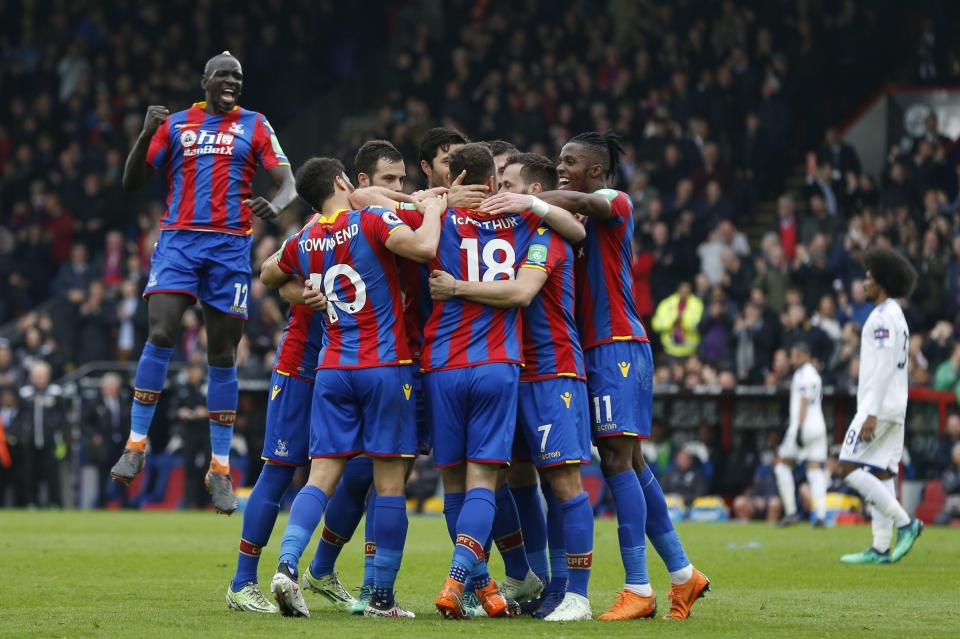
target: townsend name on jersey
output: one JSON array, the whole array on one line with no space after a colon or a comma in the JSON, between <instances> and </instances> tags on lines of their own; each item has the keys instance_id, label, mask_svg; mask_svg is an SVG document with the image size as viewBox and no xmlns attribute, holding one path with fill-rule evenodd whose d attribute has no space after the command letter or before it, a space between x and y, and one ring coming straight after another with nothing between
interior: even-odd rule
<instances>
[{"instance_id":1,"label":"townsend name on jersey","mask_svg":"<svg viewBox=\"0 0 960 639\"><path fill-rule=\"evenodd\" d=\"M349 242L359 231L359 224L351 224L351 225L330 235L319 237L306 237L299 240L298 245L301 250L307 252L321 251L330 250L339 245Z\"/></svg>"}]
</instances>

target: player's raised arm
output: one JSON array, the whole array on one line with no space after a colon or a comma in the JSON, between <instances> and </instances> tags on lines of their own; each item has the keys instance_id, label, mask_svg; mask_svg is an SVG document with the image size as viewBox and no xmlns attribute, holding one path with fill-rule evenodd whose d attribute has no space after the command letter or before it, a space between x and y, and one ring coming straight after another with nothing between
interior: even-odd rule
<instances>
[{"instance_id":1,"label":"player's raised arm","mask_svg":"<svg viewBox=\"0 0 960 639\"><path fill-rule=\"evenodd\" d=\"M162 163L166 159L169 136L165 126L161 135L155 135L168 118L170 112L166 107L158 105L150 105L147 110L142 131L127 157L122 178L122 184L125 190L132 191L141 188L152 175L156 166Z\"/></svg>"},{"instance_id":2,"label":"player's raised arm","mask_svg":"<svg viewBox=\"0 0 960 639\"><path fill-rule=\"evenodd\" d=\"M548 273L542 269L522 268L515 279L478 282L457 280L447 272L436 270L431 273L429 283L432 300L442 301L454 298L459 298L498 308L528 307L547 281Z\"/></svg>"},{"instance_id":3,"label":"player's raised arm","mask_svg":"<svg viewBox=\"0 0 960 639\"><path fill-rule=\"evenodd\" d=\"M556 232L571 243L577 243L586 238L586 229L569 210L549 203L536 196L502 191L490 197L480 205L480 209L492 215L507 213L519 213L530 211L539 217Z\"/></svg>"},{"instance_id":4,"label":"player's raised arm","mask_svg":"<svg viewBox=\"0 0 960 639\"><path fill-rule=\"evenodd\" d=\"M538 194L539 198L546 202L576 214L580 214L598 219L604 220L613 217L614 213L610 200L602 195L594 193L587 193L565 190L555 190Z\"/></svg>"},{"instance_id":5,"label":"player's raised arm","mask_svg":"<svg viewBox=\"0 0 960 639\"><path fill-rule=\"evenodd\" d=\"M399 256L423 263L435 258L439 241L442 215L447 209L447 199L445 195L425 199L421 204L423 212L423 221L420 227L414 232L408 225L400 226L392 230L385 243L387 249Z\"/></svg>"}]
</instances>

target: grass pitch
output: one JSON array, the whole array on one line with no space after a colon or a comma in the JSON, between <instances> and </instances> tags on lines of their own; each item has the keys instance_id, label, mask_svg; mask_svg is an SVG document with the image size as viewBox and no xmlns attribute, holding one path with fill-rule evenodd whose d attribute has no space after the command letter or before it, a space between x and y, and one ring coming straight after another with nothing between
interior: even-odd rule
<instances>
[{"instance_id":1,"label":"grass pitch","mask_svg":"<svg viewBox=\"0 0 960 639\"><path fill-rule=\"evenodd\" d=\"M102 636L133 637L449 637L453 635L491 637L693 636L754 637L863 636L960 637L960 529L928 528L910 555L895 566L843 566L836 561L841 554L867 547L870 533L867 527L812 530L804 525L781 531L765 525L695 524L681 526L679 531L692 560L713 580L712 591L695 605L693 618L684 623L659 622L547 624L529 619L443 621L433 612L433 599L446 573L451 550L441 518L412 518L405 556L398 583L399 600L419 616L414 620L375 620L349 616L325 607L315 594L306 593L315 616L305 620L228 611L223 595L233 571L241 517L224 518L208 513L97 512L93 513L0 511L0 637L87 637ZM596 616L605 610L622 582L615 521L597 521L591 598ZM362 573L362 543L355 539L343 551L338 569L346 586L358 584ZM649 556L651 578L663 614L669 607L667 574L655 554ZM283 516L261 561L260 582L268 589L285 520ZM495 577L503 573L495 551L491 569Z\"/></svg>"}]
</instances>

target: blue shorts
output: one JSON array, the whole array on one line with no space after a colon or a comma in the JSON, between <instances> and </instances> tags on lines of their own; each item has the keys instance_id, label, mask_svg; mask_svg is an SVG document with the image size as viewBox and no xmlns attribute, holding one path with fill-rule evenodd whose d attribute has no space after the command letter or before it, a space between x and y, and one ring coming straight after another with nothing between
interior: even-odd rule
<instances>
[{"instance_id":1,"label":"blue shorts","mask_svg":"<svg viewBox=\"0 0 960 639\"><path fill-rule=\"evenodd\" d=\"M633 436L645 439L650 438L652 411L654 365L650 343L634 341L604 343L584 352L593 439L621 435Z\"/></svg>"},{"instance_id":2,"label":"blue shorts","mask_svg":"<svg viewBox=\"0 0 960 639\"><path fill-rule=\"evenodd\" d=\"M539 381L521 382L519 386L519 396L517 430L514 448L514 460L519 461L532 461L537 467L542 468L565 464L590 463L591 458L589 414L586 383L579 379L558 377Z\"/></svg>"},{"instance_id":3,"label":"blue shorts","mask_svg":"<svg viewBox=\"0 0 960 639\"><path fill-rule=\"evenodd\" d=\"M163 230L151 256L151 269L147 285L143 293L144 297L157 293L172 293L183 294L193 297L221 312L244 320L248 318L247 302L251 279L250 263L252 239L251 235L242 236L219 232L176 230Z\"/></svg>"},{"instance_id":4,"label":"blue shorts","mask_svg":"<svg viewBox=\"0 0 960 639\"><path fill-rule=\"evenodd\" d=\"M423 389L423 374L418 370L413 371L413 391L415 399L416 413L416 425L418 454L423 455L429 455L433 447L433 442L432 431L428 423L426 415L426 404Z\"/></svg>"},{"instance_id":5,"label":"blue shorts","mask_svg":"<svg viewBox=\"0 0 960 639\"><path fill-rule=\"evenodd\" d=\"M383 366L375 368L353 369L338 369L322 368L317 370L310 424L310 458L349 457L364 454L374 457L415 457L417 450L415 399L413 392L413 366Z\"/></svg>"},{"instance_id":6,"label":"blue shorts","mask_svg":"<svg viewBox=\"0 0 960 639\"><path fill-rule=\"evenodd\" d=\"M434 457L437 468L453 467L468 461L476 463L509 464L516 425L519 367L515 364L495 363L457 369L428 372L423 377L428 419L433 431Z\"/></svg>"},{"instance_id":7,"label":"blue shorts","mask_svg":"<svg viewBox=\"0 0 960 639\"><path fill-rule=\"evenodd\" d=\"M298 377L273 372L266 416L266 424L262 459L272 461L282 465L300 466L308 463L308 447L310 428L311 399L314 391L314 384Z\"/></svg>"}]
</instances>

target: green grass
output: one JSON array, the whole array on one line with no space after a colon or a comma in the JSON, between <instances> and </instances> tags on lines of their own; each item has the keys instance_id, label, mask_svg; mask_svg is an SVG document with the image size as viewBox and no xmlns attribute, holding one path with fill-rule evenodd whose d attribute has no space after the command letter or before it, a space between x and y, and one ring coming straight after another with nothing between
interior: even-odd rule
<instances>
[{"instance_id":1,"label":"green grass","mask_svg":"<svg viewBox=\"0 0 960 639\"><path fill-rule=\"evenodd\" d=\"M698 524L681 526L680 532L691 558L713 581L712 593L695 605L693 618L680 624L657 621L607 624L592 622L554 626L528 619L445 622L433 613L432 601L445 575L451 550L441 518L413 518L398 586L400 601L419 615L415 621L374 620L352 617L324 608L313 593L306 594L316 616L309 619L291 619L227 611L223 596L233 570L241 517L224 518L208 513L100 513L0 511L0 636L236 637L240 636L383 637L498 636L530 637L653 636L909 636L913 637L960 636L960 530L928 528L912 553L897 566L856 567L839 565L839 554L864 548L870 543L868 527L813 530L803 526L781 531L764 525ZM622 583L614 522L598 521L591 595L595 614L605 611ZM339 566L345 585L357 584L362 572L361 545L356 539L345 550ZM655 553L650 557L651 577L663 613L668 609L668 579ZM268 585L285 519L281 521L261 563L260 579ZM491 566L495 576L503 572L497 557Z\"/></svg>"}]
</instances>

